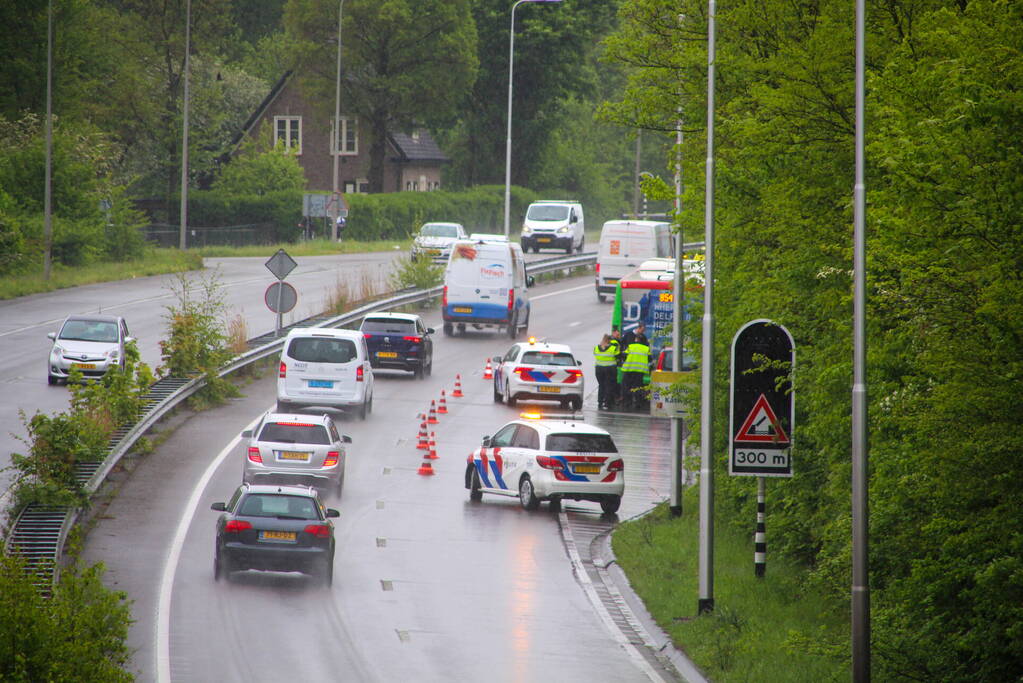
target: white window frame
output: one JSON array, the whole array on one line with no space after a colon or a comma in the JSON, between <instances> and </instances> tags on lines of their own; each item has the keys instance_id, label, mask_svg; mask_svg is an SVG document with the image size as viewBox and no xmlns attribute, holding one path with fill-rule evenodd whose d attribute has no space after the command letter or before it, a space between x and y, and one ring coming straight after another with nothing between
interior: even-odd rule
<instances>
[{"instance_id":1,"label":"white window frame","mask_svg":"<svg viewBox=\"0 0 1023 683\"><path fill-rule=\"evenodd\" d=\"M283 142L285 149L296 154L302 154L302 116L283 115L281 116L274 116L274 137L275 145ZM293 146L291 142L292 138L291 132L297 128L297 146ZM282 138L279 133L279 126L280 122L285 122L285 136Z\"/></svg>"},{"instance_id":2,"label":"white window frame","mask_svg":"<svg viewBox=\"0 0 1023 683\"><path fill-rule=\"evenodd\" d=\"M340 139L344 140L344 146L340 153L341 156L358 156L359 136L358 117L339 116L338 120L342 134ZM330 151L331 155L337 154L339 135L338 137L332 116L331 124ZM353 146L350 150L347 147L349 128L351 127L354 131L353 140Z\"/></svg>"}]
</instances>

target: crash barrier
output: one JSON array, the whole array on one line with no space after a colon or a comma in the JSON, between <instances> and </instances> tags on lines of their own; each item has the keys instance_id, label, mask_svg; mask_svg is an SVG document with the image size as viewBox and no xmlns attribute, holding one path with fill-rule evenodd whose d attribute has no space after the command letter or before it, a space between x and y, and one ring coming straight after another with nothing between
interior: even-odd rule
<instances>
[{"instance_id":1,"label":"crash barrier","mask_svg":"<svg viewBox=\"0 0 1023 683\"><path fill-rule=\"evenodd\" d=\"M34 572L36 585L47 595L59 576L61 553L70 531L81 517L84 509L61 506L45 506L33 503L25 507L18 515L8 534L6 545L7 552L24 560L29 571ZM122 426L111 438L107 455L100 461L77 463L75 467L75 479L90 496L94 495L120 460L148 430L185 400L205 386L205 377L189 378L163 378L152 386L144 399L137 422ZM442 295L443 285L427 289L403 290L339 315L324 315L314 316L281 328L280 335L270 332L247 340L248 350L227 362L216 374L222 377L279 352L289 329L301 327L340 327L357 321L371 313L428 301ZM526 264L527 273L532 275L594 265L596 253L583 254L535 261Z\"/></svg>"}]
</instances>

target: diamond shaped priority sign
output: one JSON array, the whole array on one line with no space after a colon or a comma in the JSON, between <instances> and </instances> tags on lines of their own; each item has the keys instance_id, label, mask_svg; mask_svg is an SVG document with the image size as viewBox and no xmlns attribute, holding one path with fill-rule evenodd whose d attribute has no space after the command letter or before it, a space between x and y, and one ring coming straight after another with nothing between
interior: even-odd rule
<instances>
[{"instance_id":1,"label":"diamond shaped priority sign","mask_svg":"<svg viewBox=\"0 0 1023 683\"><path fill-rule=\"evenodd\" d=\"M272 257L266 261L265 265L278 280L284 280L297 265L296 261L283 249L279 249Z\"/></svg>"}]
</instances>

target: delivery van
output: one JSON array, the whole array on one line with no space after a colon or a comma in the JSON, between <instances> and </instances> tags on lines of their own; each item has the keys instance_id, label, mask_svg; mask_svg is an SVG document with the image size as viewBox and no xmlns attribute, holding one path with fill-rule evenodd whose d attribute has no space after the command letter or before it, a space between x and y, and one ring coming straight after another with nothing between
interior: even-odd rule
<instances>
[{"instance_id":1,"label":"delivery van","mask_svg":"<svg viewBox=\"0 0 1023 683\"><path fill-rule=\"evenodd\" d=\"M528 207L523 224L520 240L521 248L527 252L531 247L535 253L547 248L563 250L570 255L574 249L581 252L585 243L585 225L583 209L579 202L568 200L544 200L531 203Z\"/></svg>"},{"instance_id":2,"label":"delivery van","mask_svg":"<svg viewBox=\"0 0 1023 683\"><path fill-rule=\"evenodd\" d=\"M674 258L674 242L669 223L649 220L616 220L606 222L602 228L600 242L596 264L595 285L598 298L603 303L606 295L614 295L617 282L625 275L637 269L645 260L653 258Z\"/></svg>"},{"instance_id":3,"label":"delivery van","mask_svg":"<svg viewBox=\"0 0 1023 683\"><path fill-rule=\"evenodd\" d=\"M442 305L443 329L445 335L451 336L463 333L468 329L491 329L504 330L511 339L529 329L530 305L527 290L533 283L533 277L526 275L522 249L519 244L507 241L501 236L489 238L480 234L479 239L461 240L453 244L445 272Z\"/></svg>"}]
</instances>

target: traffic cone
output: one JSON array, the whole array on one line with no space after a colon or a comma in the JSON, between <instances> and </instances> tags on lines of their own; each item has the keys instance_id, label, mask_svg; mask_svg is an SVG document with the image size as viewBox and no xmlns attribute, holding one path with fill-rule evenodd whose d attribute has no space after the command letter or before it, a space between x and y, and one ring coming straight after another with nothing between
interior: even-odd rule
<instances>
[{"instance_id":1,"label":"traffic cone","mask_svg":"<svg viewBox=\"0 0 1023 683\"><path fill-rule=\"evenodd\" d=\"M438 405L437 406L437 413L442 414L448 413L448 411L446 403L445 390L442 389Z\"/></svg>"},{"instance_id":2,"label":"traffic cone","mask_svg":"<svg viewBox=\"0 0 1023 683\"><path fill-rule=\"evenodd\" d=\"M429 424L436 424L439 422L437 418L436 408L435 401L431 400L427 422Z\"/></svg>"},{"instance_id":3,"label":"traffic cone","mask_svg":"<svg viewBox=\"0 0 1023 683\"><path fill-rule=\"evenodd\" d=\"M493 371L490 359L488 357L484 371L483 378L484 380L493 379Z\"/></svg>"},{"instance_id":4,"label":"traffic cone","mask_svg":"<svg viewBox=\"0 0 1023 683\"><path fill-rule=\"evenodd\" d=\"M433 460L439 458L436 451L436 447L435 432L431 431L429 439L429 448L427 454L424 455L424 459Z\"/></svg>"},{"instance_id":5,"label":"traffic cone","mask_svg":"<svg viewBox=\"0 0 1023 683\"><path fill-rule=\"evenodd\" d=\"M418 475L429 475L431 476L435 474L433 469L432 464L429 458L429 454L424 454L424 458L418 470Z\"/></svg>"},{"instance_id":6,"label":"traffic cone","mask_svg":"<svg viewBox=\"0 0 1023 683\"><path fill-rule=\"evenodd\" d=\"M461 387L460 374L456 374L455 386L454 390L452 394L453 397L464 397Z\"/></svg>"},{"instance_id":7,"label":"traffic cone","mask_svg":"<svg viewBox=\"0 0 1023 683\"><path fill-rule=\"evenodd\" d=\"M429 448L427 430L427 423L425 417L421 423L418 438L417 449L424 450L428 450Z\"/></svg>"}]
</instances>

